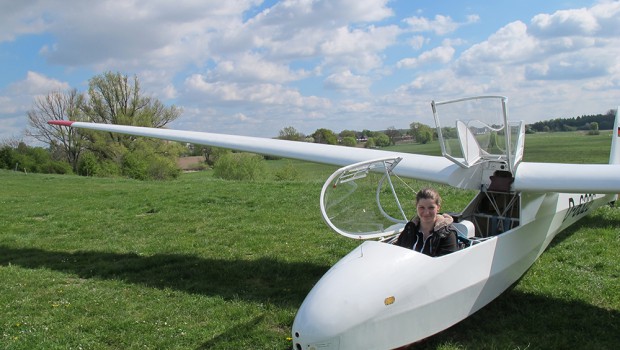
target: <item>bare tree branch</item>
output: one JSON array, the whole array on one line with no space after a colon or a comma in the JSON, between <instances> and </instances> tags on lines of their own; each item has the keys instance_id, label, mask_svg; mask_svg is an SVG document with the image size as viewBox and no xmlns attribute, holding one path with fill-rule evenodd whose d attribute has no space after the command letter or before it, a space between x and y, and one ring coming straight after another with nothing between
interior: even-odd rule
<instances>
[{"instance_id":1,"label":"bare tree branch","mask_svg":"<svg viewBox=\"0 0 620 350\"><path fill-rule=\"evenodd\" d=\"M75 89L63 92L59 91L50 92L45 96L36 98L32 108L27 114L29 127L27 129L25 134L43 143L48 144L51 148L60 147L65 158L71 165L74 171L77 171L77 164L79 156L83 149L82 144L83 137L79 133L77 129L67 128L58 126L50 125L47 122L51 120L83 120L83 116L80 108L83 98Z\"/></svg>"}]
</instances>

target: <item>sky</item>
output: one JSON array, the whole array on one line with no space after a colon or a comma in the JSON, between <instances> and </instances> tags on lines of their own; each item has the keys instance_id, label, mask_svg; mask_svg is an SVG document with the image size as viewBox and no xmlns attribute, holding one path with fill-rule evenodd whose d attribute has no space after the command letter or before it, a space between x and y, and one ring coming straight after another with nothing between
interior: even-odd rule
<instances>
[{"instance_id":1,"label":"sky","mask_svg":"<svg viewBox=\"0 0 620 350\"><path fill-rule=\"evenodd\" d=\"M502 95L508 97L510 119L528 122L603 113L620 105L620 1L462 0L458 1L396 0L224 0L94 0L76 1L54 0L0 0L0 140L24 138L28 112L36 100L51 92L73 89L86 93L90 78L109 71L137 77L144 93L183 110L180 118L170 124L169 128L265 137L277 137L280 130L290 126L307 135L322 127L338 133L343 130L383 130L390 127L407 128L413 121L433 125L430 102L479 95Z\"/></svg>"}]
</instances>

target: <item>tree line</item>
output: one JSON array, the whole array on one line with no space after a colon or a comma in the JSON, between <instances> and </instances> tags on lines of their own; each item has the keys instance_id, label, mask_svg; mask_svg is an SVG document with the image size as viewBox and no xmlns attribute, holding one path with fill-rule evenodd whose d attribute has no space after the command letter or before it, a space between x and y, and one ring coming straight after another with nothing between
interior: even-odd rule
<instances>
[{"instance_id":1,"label":"tree line","mask_svg":"<svg viewBox=\"0 0 620 350\"><path fill-rule=\"evenodd\" d=\"M533 123L528 125L528 130L531 132L550 132L573 131L584 130L582 131L601 130L610 130L614 128L614 123L616 111L615 109L611 109L606 114L586 115L570 118L557 118Z\"/></svg>"}]
</instances>

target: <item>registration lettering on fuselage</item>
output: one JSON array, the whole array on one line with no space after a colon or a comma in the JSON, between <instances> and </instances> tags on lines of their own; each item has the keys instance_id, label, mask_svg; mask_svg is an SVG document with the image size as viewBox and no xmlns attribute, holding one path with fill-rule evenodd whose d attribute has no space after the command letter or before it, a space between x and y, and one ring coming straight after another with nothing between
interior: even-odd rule
<instances>
[{"instance_id":1,"label":"registration lettering on fuselage","mask_svg":"<svg viewBox=\"0 0 620 350\"><path fill-rule=\"evenodd\" d=\"M587 213L590 209L592 205L595 198L595 194L581 194L578 199L578 204L576 204L576 197L569 197L568 209L563 220L564 221L570 218L573 218L579 215Z\"/></svg>"}]
</instances>

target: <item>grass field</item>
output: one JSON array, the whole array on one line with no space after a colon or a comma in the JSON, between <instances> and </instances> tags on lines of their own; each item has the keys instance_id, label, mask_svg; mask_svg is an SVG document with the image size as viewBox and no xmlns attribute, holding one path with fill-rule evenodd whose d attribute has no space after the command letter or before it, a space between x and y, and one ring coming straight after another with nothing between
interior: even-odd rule
<instances>
[{"instance_id":1,"label":"grass field","mask_svg":"<svg viewBox=\"0 0 620 350\"><path fill-rule=\"evenodd\" d=\"M210 172L185 174L173 182L156 182L0 172L0 349L291 349L290 330L297 309L315 282L337 261L359 243L330 232L320 217L318 202L321 185L334 168L308 163L292 162L303 170L301 179L294 181L231 182L212 178ZM616 349L620 343L620 209L604 207L561 234L521 280L499 298L463 322L412 347L414 349ZM528 136L526 161L607 162L610 135L588 136L566 133ZM455 210L469 199L467 194L442 188L447 211ZM291 163L287 160L269 161L271 170ZM551 153L553 160L542 157L550 147L563 151ZM433 152L430 145L428 151L409 145L417 153Z\"/></svg>"}]
</instances>

